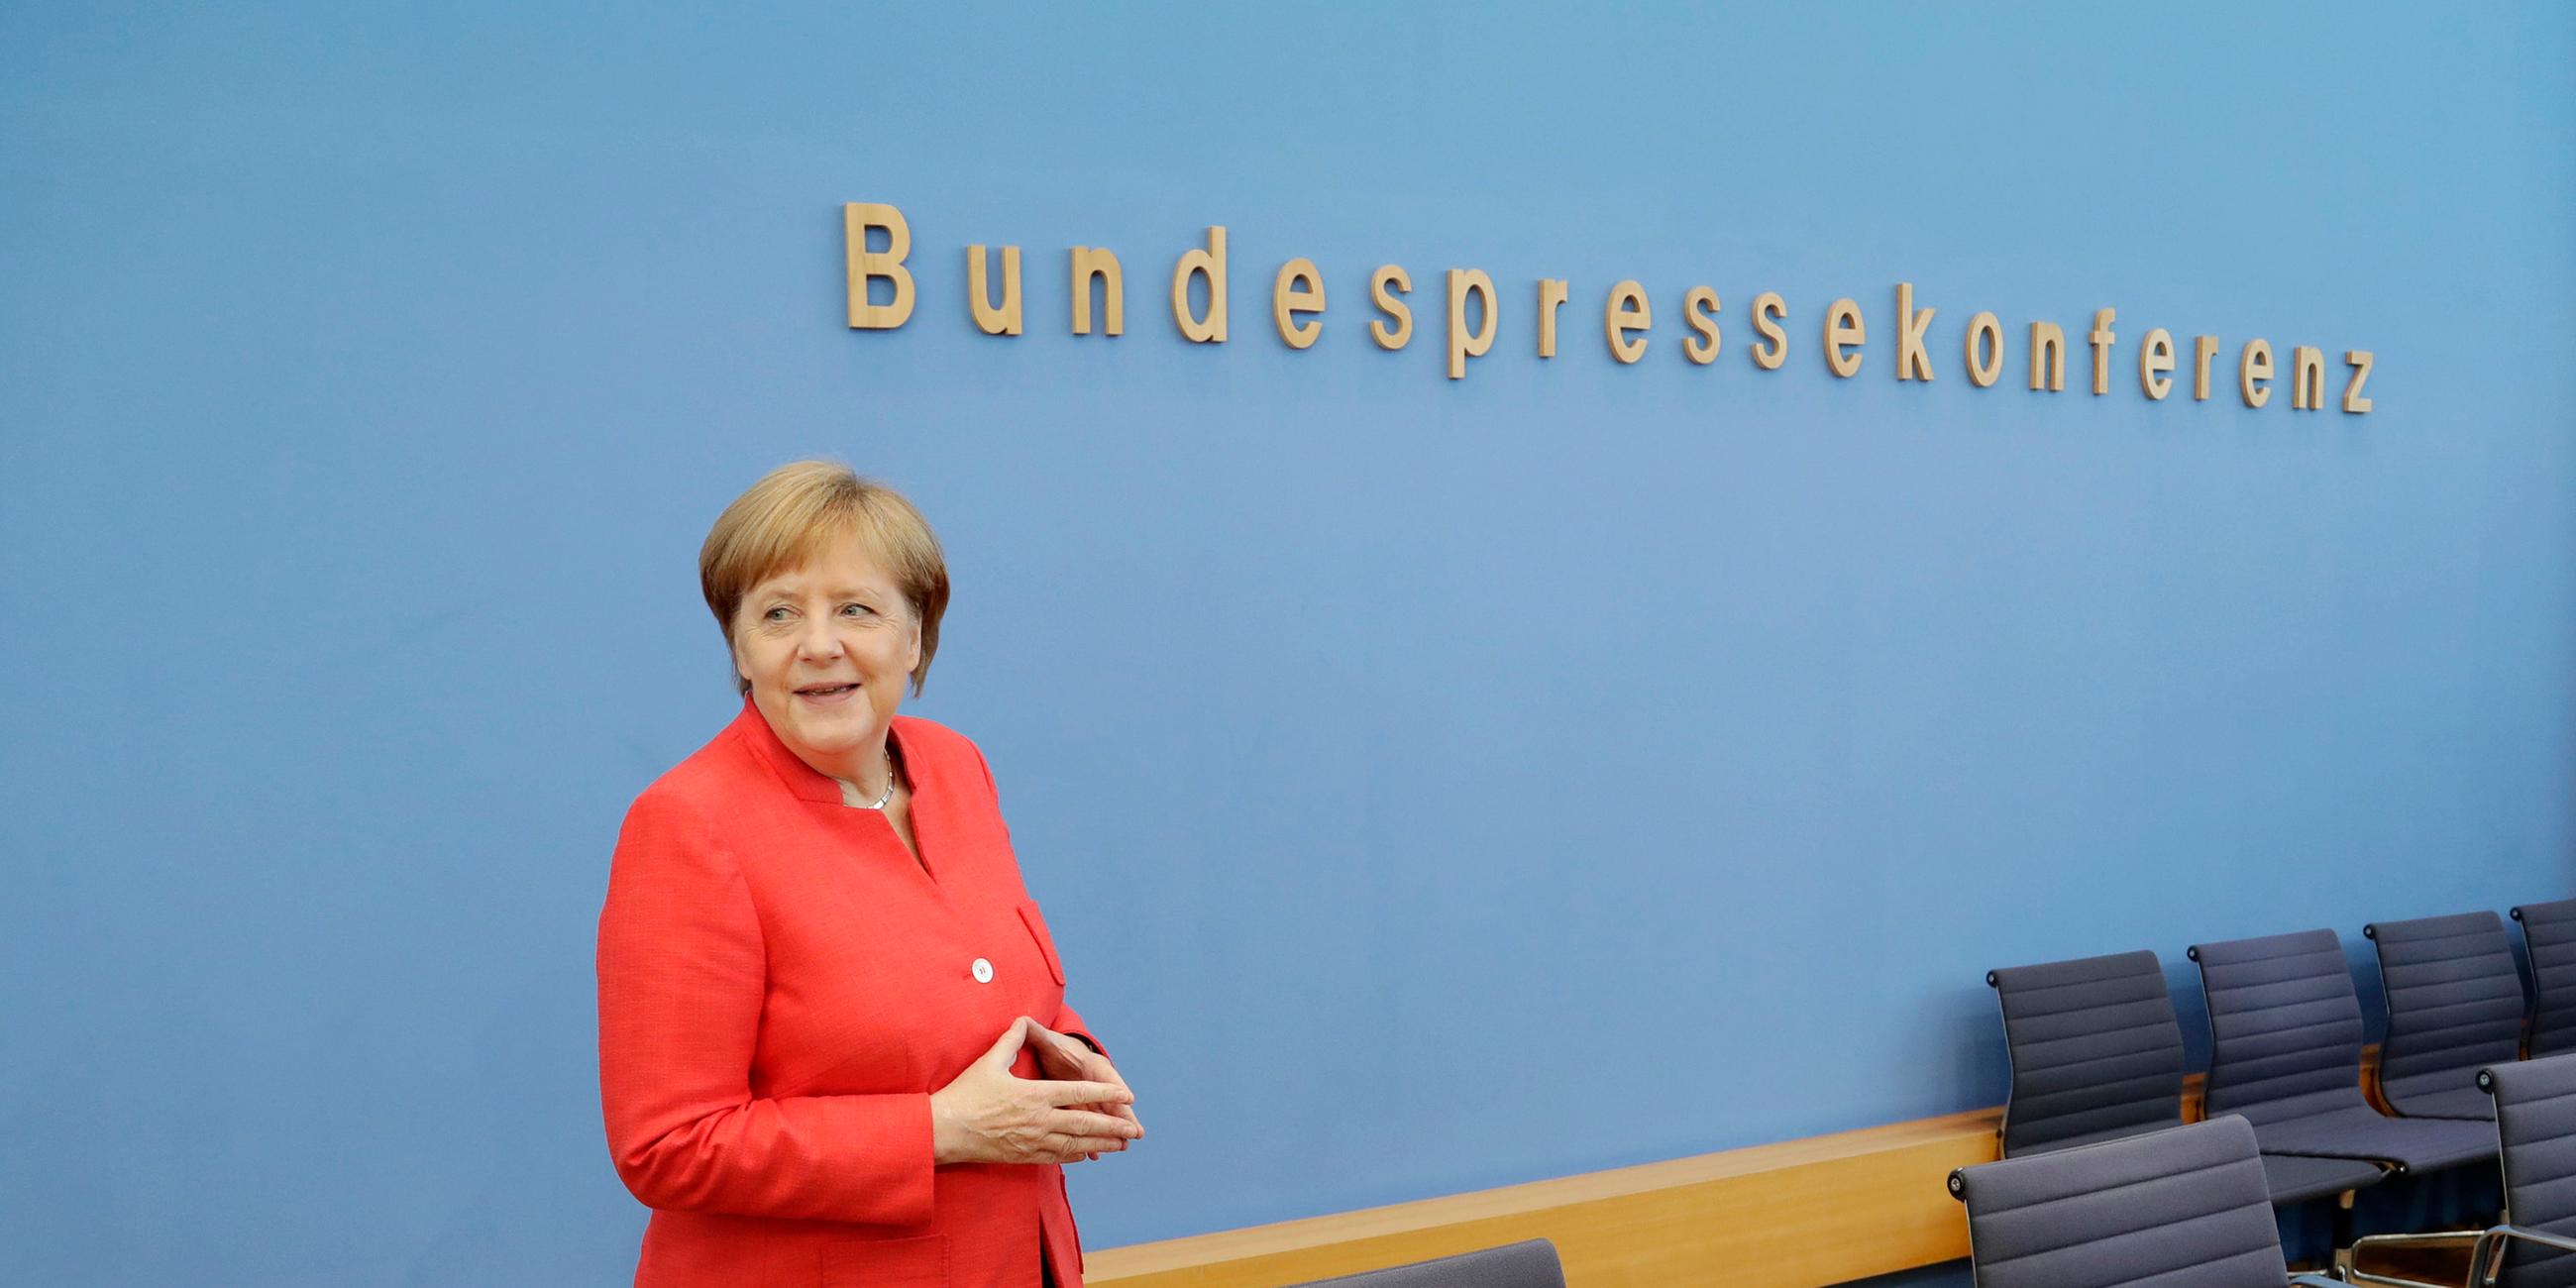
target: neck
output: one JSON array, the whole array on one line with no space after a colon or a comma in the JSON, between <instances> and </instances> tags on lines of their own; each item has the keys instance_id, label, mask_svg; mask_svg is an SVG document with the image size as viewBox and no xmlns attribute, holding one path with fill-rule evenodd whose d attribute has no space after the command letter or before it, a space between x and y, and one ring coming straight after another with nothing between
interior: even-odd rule
<instances>
[{"instance_id":1,"label":"neck","mask_svg":"<svg viewBox=\"0 0 2576 1288\"><path fill-rule=\"evenodd\" d=\"M893 775L893 769L887 743L882 739L872 749L852 756L840 765L824 772L842 785L845 795L855 803L872 803L887 795Z\"/></svg>"}]
</instances>

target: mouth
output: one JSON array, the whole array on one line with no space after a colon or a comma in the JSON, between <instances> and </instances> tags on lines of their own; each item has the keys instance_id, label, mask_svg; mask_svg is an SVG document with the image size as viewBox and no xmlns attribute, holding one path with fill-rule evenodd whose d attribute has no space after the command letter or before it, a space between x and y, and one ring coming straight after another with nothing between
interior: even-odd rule
<instances>
[{"instance_id":1,"label":"mouth","mask_svg":"<svg viewBox=\"0 0 2576 1288\"><path fill-rule=\"evenodd\" d=\"M818 703L831 703L843 700L858 692L860 686L855 682L815 684L800 686L793 691L798 698Z\"/></svg>"}]
</instances>

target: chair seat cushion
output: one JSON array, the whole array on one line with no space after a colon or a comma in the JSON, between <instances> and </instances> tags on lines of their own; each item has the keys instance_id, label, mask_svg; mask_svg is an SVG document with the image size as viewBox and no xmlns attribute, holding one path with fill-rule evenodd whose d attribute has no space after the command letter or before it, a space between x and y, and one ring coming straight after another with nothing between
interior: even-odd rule
<instances>
[{"instance_id":1,"label":"chair seat cushion","mask_svg":"<svg viewBox=\"0 0 2576 1288\"><path fill-rule=\"evenodd\" d=\"M2492 1124L2452 1119L2401 1119L2384 1117L2363 1105L2257 1125L2256 1134L2264 1153L2352 1159L2379 1159L2396 1163L2411 1171L2430 1171L2496 1157L2500 1143Z\"/></svg>"},{"instance_id":2,"label":"chair seat cushion","mask_svg":"<svg viewBox=\"0 0 2576 1288\"><path fill-rule=\"evenodd\" d=\"M2282 1205L2336 1194L2373 1185L2386 1175L2376 1163L2352 1159L2265 1154L2260 1158L2273 1204Z\"/></svg>"}]
</instances>

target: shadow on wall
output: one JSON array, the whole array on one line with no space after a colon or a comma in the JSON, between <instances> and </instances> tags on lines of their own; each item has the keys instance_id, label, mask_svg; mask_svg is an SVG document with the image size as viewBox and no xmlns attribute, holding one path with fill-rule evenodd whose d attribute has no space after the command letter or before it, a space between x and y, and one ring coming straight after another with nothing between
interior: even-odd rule
<instances>
[{"instance_id":1,"label":"shadow on wall","mask_svg":"<svg viewBox=\"0 0 2576 1288\"><path fill-rule=\"evenodd\" d=\"M1979 980L1942 996L1941 1015L1962 1017L1946 1027L1952 1054L1953 1086L1964 1089L1968 1102L1963 1109L2002 1103L2009 1090L2010 1072L2008 1052L2001 1038L2000 1012L1992 989Z\"/></svg>"}]
</instances>

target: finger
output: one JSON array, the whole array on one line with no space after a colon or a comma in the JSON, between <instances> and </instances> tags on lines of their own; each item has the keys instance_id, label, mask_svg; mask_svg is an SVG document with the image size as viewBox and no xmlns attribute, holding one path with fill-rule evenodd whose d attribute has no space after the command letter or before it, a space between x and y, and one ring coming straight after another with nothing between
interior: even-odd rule
<instances>
[{"instance_id":1,"label":"finger","mask_svg":"<svg viewBox=\"0 0 2576 1288\"><path fill-rule=\"evenodd\" d=\"M1096 1054L1089 1046L1076 1039L1050 1029L1032 1020L1030 1024L1030 1038L1048 1053L1075 1068L1091 1073L1089 1066Z\"/></svg>"},{"instance_id":2,"label":"finger","mask_svg":"<svg viewBox=\"0 0 2576 1288\"><path fill-rule=\"evenodd\" d=\"M1109 1063L1105 1056L1088 1042L1069 1033L1054 1030L1033 1023L1035 1033L1043 1035L1043 1040L1067 1056L1089 1065L1096 1065L1106 1068Z\"/></svg>"},{"instance_id":3,"label":"finger","mask_svg":"<svg viewBox=\"0 0 2576 1288\"><path fill-rule=\"evenodd\" d=\"M1119 1104L1088 1103L1069 1107L1077 1109L1101 1113L1120 1118L1142 1125L1130 1106Z\"/></svg>"},{"instance_id":4,"label":"finger","mask_svg":"<svg viewBox=\"0 0 2576 1288\"><path fill-rule=\"evenodd\" d=\"M1050 1136L1046 1143L1035 1151L1031 1161L1052 1162L1063 1164L1092 1159L1104 1154L1123 1152L1127 1147L1127 1142L1121 1139L1083 1136Z\"/></svg>"},{"instance_id":5,"label":"finger","mask_svg":"<svg viewBox=\"0 0 2576 1288\"><path fill-rule=\"evenodd\" d=\"M1038 1083L1047 1105L1066 1107L1091 1104L1109 1104L1122 1105L1132 1102L1134 1094L1126 1088L1112 1083L1084 1081L1046 1081Z\"/></svg>"},{"instance_id":6,"label":"finger","mask_svg":"<svg viewBox=\"0 0 2576 1288\"><path fill-rule=\"evenodd\" d=\"M1096 1073L1087 1059L1089 1049L1032 1021L1029 1034L1029 1046L1038 1056L1043 1067L1049 1070L1051 1074L1077 1078L1091 1076Z\"/></svg>"},{"instance_id":7,"label":"finger","mask_svg":"<svg viewBox=\"0 0 2576 1288\"><path fill-rule=\"evenodd\" d=\"M1040 1124L1047 1132L1068 1136L1092 1137L1113 1140L1122 1144L1139 1133L1134 1124L1106 1114L1067 1109L1049 1114Z\"/></svg>"},{"instance_id":8,"label":"finger","mask_svg":"<svg viewBox=\"0 0 2576 1288\"><path fill-rule=\"evenodd\" d=\"M1026 1017L1021 1017L1002 1033L991 1048L977 1062L1007 1066L1015 1061L1020 1050L1025 1043L1028 1027L1035 1022Z\"/></svg>"}]
</instances>

